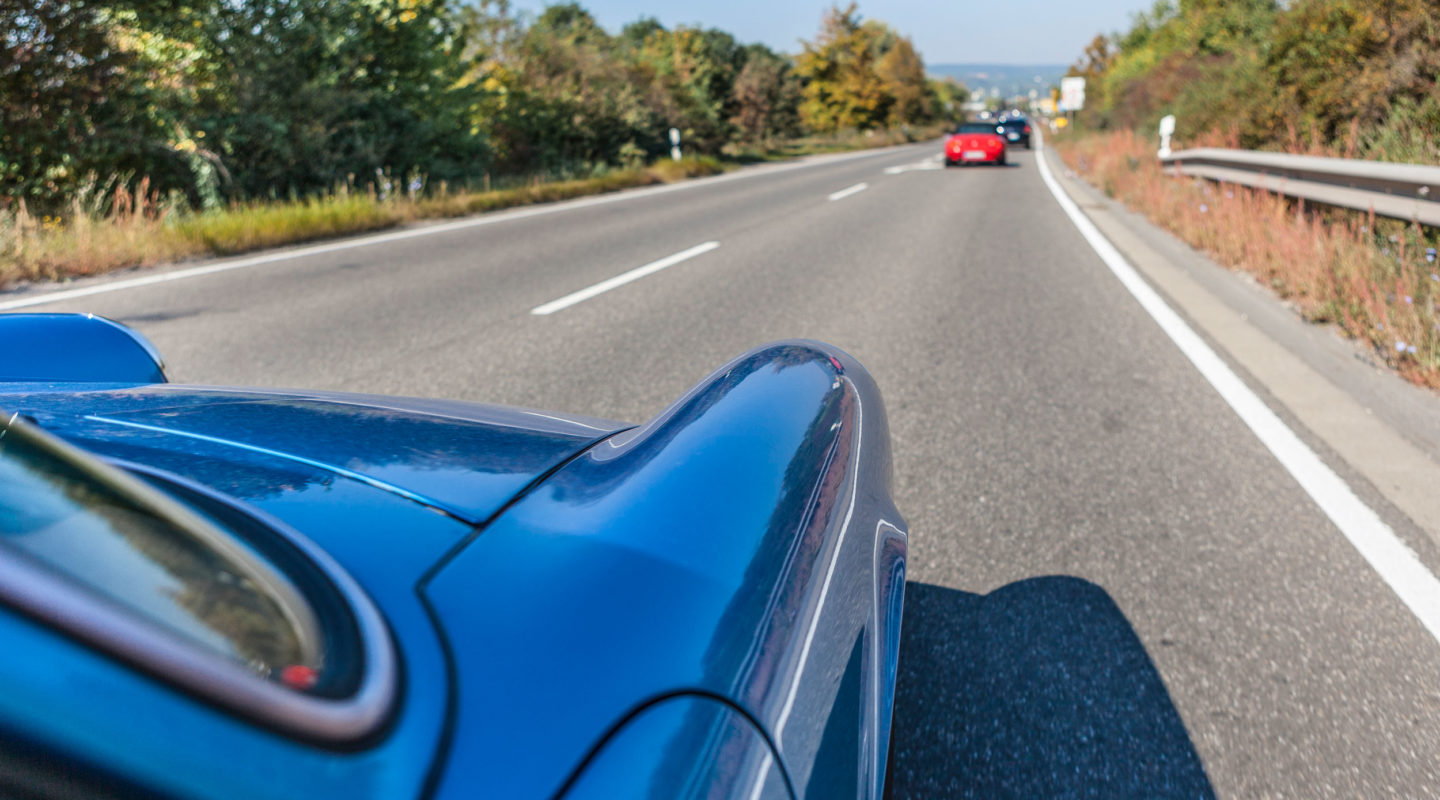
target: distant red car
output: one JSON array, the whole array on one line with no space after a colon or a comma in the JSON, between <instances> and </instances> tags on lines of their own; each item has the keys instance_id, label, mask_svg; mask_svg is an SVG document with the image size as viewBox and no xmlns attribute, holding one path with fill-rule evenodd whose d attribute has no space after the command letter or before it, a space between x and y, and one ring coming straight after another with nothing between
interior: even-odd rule
<instances>
[{"instance_id":1,"label":"distant red car","mask_svg":"<svg viewBox=\"0 0 1440 800\"><path fill-rule=\"evenodd\" d=\"M944 158L946 167L971 163L991 163L1001 165L1006 164L1007 145L996 124L983 122L962 123L954 134L949 137L945 145Z\"/></svg>"}]
</instances>

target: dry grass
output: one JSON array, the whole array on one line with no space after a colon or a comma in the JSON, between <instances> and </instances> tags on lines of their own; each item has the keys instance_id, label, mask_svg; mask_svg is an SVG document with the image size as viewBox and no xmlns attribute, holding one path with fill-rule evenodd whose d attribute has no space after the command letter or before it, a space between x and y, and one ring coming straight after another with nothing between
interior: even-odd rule
<instances>
[{"instance_id":1,"label":"dry grass","mask_svg":"<svg viewBox=\"0 0 1440 800\"><path fill-rule=\"evenodd\" d=\"M930 125L865 131L847 130L829 134L820 134L772 143L729 146L726 151L729 156L745 161L767 161L810 155L877 148L930 140L940 137L953 123L936 123Z\"/></svg>"},{"instance_id":2,"label":"dry grass","mask_svg":"<svg viewBox=\"0 0 1440 800\"><path fill-rule=\"evenodd\" d=\"M715 174L728 168L725 163L710 157L688 157L678 162L663 160L645 168L614 170L590 178L544 181L537 178L496 189L452 191L443 186L411 195L405 192L352 191L343 187L328 196L297 200L237 204L221 210L188 213L178 204L163 204L142 181L132 187L119 186L104 197L82 197L63 218L33 216L22 204L0 208L0 288L28 281L62 280L115 270L254 250L388 228L421 219L455 217ZM763 150L730 155L737 160L768 160L808 154L886 146L937 137L943 125L867 133L851 132L792 140Z\"/></svg>"},{"instance_id":3,"label":"dry grass","mask_svg":"<svg viewBox=\"0 0 1440 800\"><path fill-rule=\"evenodd\" d=\"M1128 132L1053 138L1052 143L1069 167L1106 192L1230 268L1245 270L1294 305L1308 321L1335 324L1348 336L1368 344L1379 358L1413 383L1440 389L1440 267L1434 234L1414 225L1341 210L1308 208L1302 203L1243 187L1168 176L1159 167L1152 142Z\"/></svg>"},{"instance_id":4,"label":"dry grass","mask_svg":"<svg viewBox=\"0 0 1440 800\"><path fill-rule=\"evenodd\" d=\"M711 158L688 158L679 162L663 162L641 169L612 171L594 178L545 182L536 180L516 186L485 191L450 191L443 187L428 193L379 195L375 191L357 192L343 189L324 197L292 201L234 205L222 210L192 213L167 209L142 181L132 189L120 185L101 202L77 201L65 218L35 217L21 204L12 209L0 209L0 288L24 281L56 280L206 256L234 254L259 249L381 229L420 219L460 216L714 174L724 170L724 164Z\"/></svg>"}]
</instances>

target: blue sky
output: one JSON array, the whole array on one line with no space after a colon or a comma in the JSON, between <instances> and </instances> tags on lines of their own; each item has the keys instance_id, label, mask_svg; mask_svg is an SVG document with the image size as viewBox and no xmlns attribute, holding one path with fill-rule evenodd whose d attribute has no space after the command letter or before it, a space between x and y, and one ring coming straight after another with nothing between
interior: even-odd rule
<instances>
[{"instance_id":1,"label":"blue sky","mask_svg":"<svg viewBox=\"0 0 1440 800\"><path fill-rule=\"evenodd\" d=\"M861 16L882 19L912 39L927 63L1069 64L1076 60L1096 33L1127 29L1131 13L1151 7L1150 0L893 0L860 4ZM641 16L655 16L668 27L678 24L696 24L728 30L743 42L759 41L783 52L798 52L797 40L814 38L823 11L831 4L823 0L693 0L679 5L646 0L580 0L608 30L614 31ZM514 9L537 12L547 4L542 0L512 0Z\"/></svg>"}]
</instances>

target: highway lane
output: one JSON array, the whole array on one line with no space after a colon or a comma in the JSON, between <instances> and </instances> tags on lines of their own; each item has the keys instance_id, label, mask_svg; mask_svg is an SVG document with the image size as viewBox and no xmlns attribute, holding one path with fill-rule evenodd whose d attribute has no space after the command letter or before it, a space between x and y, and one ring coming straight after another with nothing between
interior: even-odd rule
<instances>
[{"instance_id":1,"label":"highway lane","mask_svg":"<svg viewBox=\"0 0 1440 800\"><path fill-rule=\"evenodd\" d=\"M1440 790L1440 648L1106 269L1041 185L1032 154L1020 150L1006 169L930 170L933 144L705 185L36 308L93 311L132 323L161 345L178 380L436 395L643 420L725 359L766 340L799 336L834 341L870 367L886 396L895 448L898 503L911 524L911 584L902 667L896 786L902 796L1201 796L1209 783L1224 797L1432 796ZM544 317L532 308L710 240L719 247Z\"/></svg>"},{"instance_id":2,"label":"highway lane","mask_svg":"<svg viewBox=\"0 0 1440 800\"><path fill-rule=\"evenodd\" d=\"M379 244L79 300L59 307L82 308L137 323L167 355L174 380L344 389L394 367L417 366L431 375L408 392L484 399L474 391L483 363L468 351L514 314L707 240L739 234L813 204L824 204L832 183L875 172L869 163L889 164L913 155L891 152L842 157L819 168L760 168L756 177L723 176L611 203L613 197L580 201L572 211L536 215L532 208L501 224Z\"/></svg>"}]
</instances>

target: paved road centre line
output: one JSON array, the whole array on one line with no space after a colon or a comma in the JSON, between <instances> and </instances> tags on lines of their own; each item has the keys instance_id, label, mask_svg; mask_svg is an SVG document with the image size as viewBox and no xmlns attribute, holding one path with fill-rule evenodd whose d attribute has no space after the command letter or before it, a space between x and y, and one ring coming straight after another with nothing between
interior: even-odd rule
<instances>
[{"instance_id":1,"label":"paved road centre line","mask_svg":"<svg viewBox=\"0 0 1440 800\"><path fill-rule=\"evenodd\" d=\"M531 310L532 315L545 316L569 307L601 294L718 248L720 243L716 241L709 241L631 270L558 299L538 306Z\"/></svg>"},{"instance_id":2,"label":"paved road centre line","mask_svg":"<svg viewBox=\"0 0 1440 800\"><path fill-rule=\"evenodd\" d=\"M757 168L692 180L485 214L465 219L376 234L357 236L320 244L290 248L235 260L161 272L130 279L112 280L72 289L46 292L0 301L0 312L14 310L253 267L316 255L365 247L452 231L642 198L657 194L686 190L755 177L894 154L896 150L914 145L908 144Z\"/></svg>"}]
</instances>

